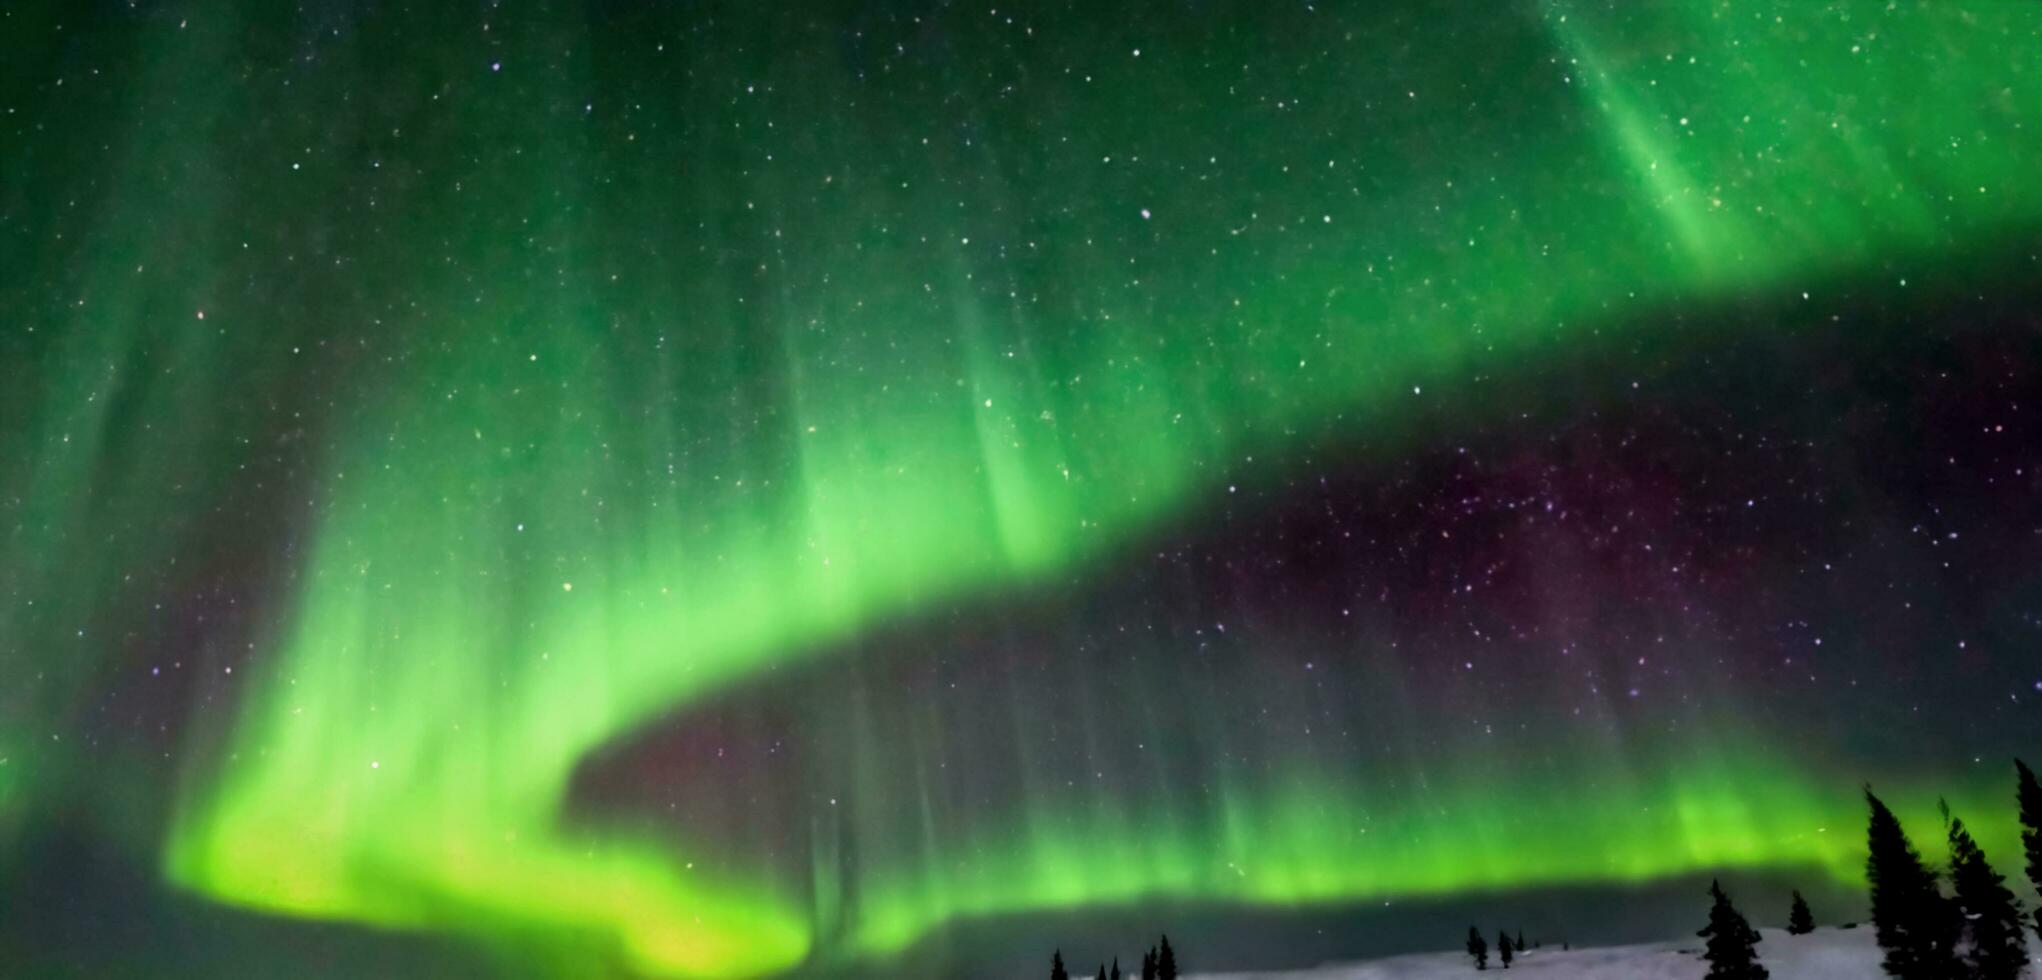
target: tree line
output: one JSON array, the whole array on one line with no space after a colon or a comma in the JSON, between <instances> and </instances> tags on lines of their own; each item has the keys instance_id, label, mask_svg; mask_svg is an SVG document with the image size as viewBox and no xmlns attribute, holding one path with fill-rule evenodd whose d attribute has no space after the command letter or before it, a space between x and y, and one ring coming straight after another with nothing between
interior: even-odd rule
<instances>
[{"instance_id":1,"label":"tree line","mask_svg":"<svg viewBox=\"0 0 2042 980\"><path fill-rule=\"evenodd\" d=\"M1508 932L1499 931L1496 947L1499 962L1503 969L1509 969L1517 956L1533 947L1528 946L1520 928L1514 941ZM1478 927L1471 926L1468 933L1466 949L1474 959L1478 970L1487 970L1489 945Z\"/></svg>"},{"instance_id":2,"label":"tree line","mask_svg":"<svg viewBox=\"0 0 2042 980\"><path fill-rule=\"evenodd\" d=\"M1894 980L2019 980L2028 968L2027 932L2042 934L2042 906L2028 913L1962 821L1944 804L1941 809L1949 858L1946 872L1925 861L1890 808L1866 786L1863 793L1868 809L1866 869L1873 925L1885 973ZM1703 958L1711 967L1704 980L1769 980L1756 948L1762 938L1716 881L1711 884L1707 924L1696 934L1706 941ZM2027 879L2042 892L2042 787L2032 769L2016 759L2016 798ZM1139 980L1177 980L1181 974L1167 934L1143 955ZM1814 914L1798 889L1793 892L1785 930L1792 936L1814 932ZM1493 949L1504 970L1528 949L1521 930L1514 936L1500 931ZM1469 927L1465 948L1479 971L1489 969L1491 947L1480 928ZM1125 980L1117 958L1098 967L1097 980ZM1059 950L1052 955L1050 980L1071 980Z\"/></svg>"},{"instance_id":3,"label":"tree line","mask_svg":"<svg viewBox=\"0 0 2042 980\"><path fill-rule=\"evenodd\" d=\"M1949 856L1947 871L1939 871L1923 859L1895 815L1867 786L1867 877L1875 937L1882 952L1882 969L1895 980L2018 980L2029 966L2026 933L2031 929L2042 936L2042 907L2029 914L1962 821L1944 803L1941 809ZM1756 951L1761 938L1717 882L1712 882L1708 924L1697 933L1706 940L1703 959L1711 965L1705 980L1766 980L1769 976ZM2042 892L2042 790L2032 769L2016 759L2016 794L2026 876ZM1811 910L1797 889L1788 916L1788 934L1805 936L1816 928ZM1488 968L1487 947L1479 931L1471 928L1466 949L1480 971ZM1498 946L1503 966L1509 967L1512 951L1506 937Z\"/></svg>"},{"instance_id":4,"label":"tree line","mask_svg":"<svg viewBox=\"0 0 2042 980\"><path fill-rule=\"evenodd\" d=\"M1144 954L1139 973L1140 980L1178 980L1180 974L1175 952L1172 948L1167 935L1162 935L1158 946L1153 946ZM1050 975L1051 980L1070 980L1070 976L1062 960L1060 949L1053 953ZM1107 965L1101 964L1098 969L1097 980L1123 980L1123 974L1116 956L1112 961L1110 971Z\"/></svg>"},{"instance_id":5,"label":"tree line","mask_svg":"<svg viewBox=\"0 0 2042 980\"><path fill-rule=\"evenodd\" d=\"M2029 963L2026 935L2030 928L2042 935L2042 907L2029 919L2018 899L1960 819L1941 807L1950 857L1947 872L1940 872L1924 861L1890 809L1867 787L1864 794L1870 811L1867 872L1876 937L1883 953L1882 968L1896 980L2012 980L2022 975ZM2015 759L2019 815L2026 875L2042 891L2042 788L2026 763ZM1949 894L1943 893L1943 880L1950 884Z\"/></svg>"}]
</instances>

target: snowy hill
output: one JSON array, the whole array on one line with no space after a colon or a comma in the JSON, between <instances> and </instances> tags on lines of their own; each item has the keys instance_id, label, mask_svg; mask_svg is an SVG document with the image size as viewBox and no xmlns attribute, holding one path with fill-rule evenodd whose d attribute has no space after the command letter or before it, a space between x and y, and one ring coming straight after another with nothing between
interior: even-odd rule
<instances>
[{"instance_id":1,"label":"snowy hill","mask_svg":"<svg viewBox=\"0 0 2042 980\"><path fill-rule=\"evenodd\" d=\"M1194 980L1464 980L1471 977L1522 980L1700 980L1707 968L1699 958L1699 938L1659 943L1571 950L1537 949L1521 956L1508 973L1501 973L1492 952L1489 973L1477 973L1465 953L1428 953L1294 971L1192 975ZM1824 928L1805 936L1790 936L1782 930L1765 929L1757 951L1773 980L1876 980L1883 977L1879 967L1880 956L1869 924L1851 930ZM2031 957L2042 963L2042 949L2031 944Z\"/></svg>"}]
</instances>

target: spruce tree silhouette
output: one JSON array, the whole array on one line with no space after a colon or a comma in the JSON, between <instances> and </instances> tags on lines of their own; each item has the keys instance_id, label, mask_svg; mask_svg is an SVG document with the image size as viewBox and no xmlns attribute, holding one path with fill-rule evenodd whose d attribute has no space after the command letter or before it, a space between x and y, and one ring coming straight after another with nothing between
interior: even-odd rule
<instances>
[{"instance_id":1,"label":"spruce tree silhouette","mask_svg":"<svg viewBox=\"0 0 2042 980\"><path fill-rule=\"evenodd\" d=\"M1802 895L1797 889L1792 892L1792 900L1787 931L1791 935L1805 935L1813 932L1815 927L1810 908Z\"/></svg>"},{"instance_id":2,"label":"spruce tree silhouette","mask_svg":"<svg viewBox=\"0 0 2042 980\"><path fill-rule=\"evenodd\" d=\"M1157 962L1157 980L1178 980L1179 971L1174 952L1165 933L1161 938Z\"/></svg>"},{"instance_id":3,"label":"spruce tree silhouette","mask_svg":"<svg viewBox=\"0 0 2042 980\"><path fill-rule=\"evenodd\" d=\"M2019 779L2018 800L2028 879L2038 892L2042 892L2042 785L2038 785L2035 773L2021 760L2015 759ZM2034 925L2038 936L2042 936L2042 904L2034 912Z\"/></svg>"},{"instance_id":4,"label":"spruce tree silhouette","mask_svg":"<svg viewBox=\"0 0 2042 980\"><path fill-rule=\"evenodd\" d=\"M2006 887L2004 877L1990 867L1985 855L1959 819L1950 818L1945 805L1951 853L1951 872L1957 905L1970 936L1963 956L1971 980L2011 980L2022 975L2029 961L2026 946L2026 927L2018 898Z\"/></svg>"},{"instance_id":5,"label":"spruce tree silhouette","mask_svg":"<svg viewBox=\"0 0 2042 980\"><path fill-rule=\"evenodd\" d=\"M1882 965L1886 973L1897 980L1944 980L1959 975L1959 965L1954 951L1961 925L1951 905L1940 895L1935 874L1925 866L1890 809L1866 787L1865 795L1869 808L1867 873L1876 938L1884 954Z\"/></svg>"},{"instance_id":6,"label":"spruce tree silhouette","mask_svg":"<svg viewBox=\"0 0 2042 980\"><path fill-rule=\"evenodd\" d=\"M1152 947L1144 956L1141 971L1141 980L1157 980L1157 950Z\"/></svg>"},{"instance_id":7,"label":"spruce tree silhouette","mask_svg":"<svg viewBox=\"0 0 2042 980\"><path fill-rule=\"evenodd\" d=\"M1118 964L1117 955L1112 960L1111 970L1109 976L1109 980L1122 980L1122 973Z\"/></svg>"},{"instance_id":8,"label":"spruce tree silhouette","mask_svg":"<svg viewBox=\"0 0 2042 980\"><path fill-rule=\"evenodd\" d=\"M1485 939L1477 927L1470 926L1466 945L1466 949L1469 955L1474 958L1478 970L1486 970L1488 965L1488 947Z\"/></svg>"},{"instance_id":9,"label":"spruce tree silhouette","mask_svg":"<svg viewBox=\"0 0 2042 980\"><path fill-rule=\"evenodd\" d=\"M1096 976L1096 980L1107 980L1106 966L1102 962L1099 966Z\"/></svg>"},{"instance_id":10,"label":"spruce tree silhouette","mask_svg":"<svg viewBox=\"0 0 2042 980\"><path fill-rule=\"evenodd\" d=\"M1507 932L1499 932L1497 944L1498 957L1503 969L1510 970L1513 960L1513 949L1510 938Z\"/></svg>"},{"instance_id":11,"label":"spruce tree silhouette","mask_svg":"<svg viewBox=\"0 0 2042 980\"><path fill-rule=\"evenodd\" d=\"M1707 940L1704 958L1711 966L1704 980L1767 980L1769 973L1758 961L1755 946L1762 937L1734 907L1718 882L1712 881L1710 892L1713 900L1708 924L1696 934Z\"/></svg>"},{"instance_id":12,"label":"spruce tree silhouette","mask_svg":"<svg viewBox=\"0 0 2042 980\"><path fill-rule=\"evenodd\" d=\"M1523 932L1520 927L1515 936L1513 945L1516 952L1520 955L1529 948L1526 944Z\"/></svg>"},{"instance_id":13,"label":"spruce tree silhouette","mask_svg":"<svg viewBox=\"0 0 2042 980\"><path fill-rule=\"evenodd\" d=\"M1050 975L1051 980L1069 980L1069 976L1061 959L1060 950L1053 952L1052 965Z\"/></svg>"}]
</instances>

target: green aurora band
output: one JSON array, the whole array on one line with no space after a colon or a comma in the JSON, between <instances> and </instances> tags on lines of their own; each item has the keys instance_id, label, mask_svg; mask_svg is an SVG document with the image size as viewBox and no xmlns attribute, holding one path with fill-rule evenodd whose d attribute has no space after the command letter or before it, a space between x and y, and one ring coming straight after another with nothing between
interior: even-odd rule
<instances>
[{"instance_id":1,"label":"green aurora band","mask_svg":"<svg viewBox=\"0 0 2042 980\"><path fill-rule=\"evenodd\" d=\"M896 953L958 918L1170 898L1281 905L1575 882L1640 881L1712 868L1817 865L1846 881L1859 875L1858 800L1767 747L1775 735L1713 691L1697 710L1745 738L1642 746L1583 738L1573 783L1517 782L1451 735L1437 752L1457 768L1419 792L1279 748L1267 774L1216 790L1222 821L1187 821L1109 793L1041 798L995 825L851 828L916 841L862 867L857 914L817 906L810 888L662 838L562 823L575 768L605 745L897 617L970 595L1069 578L1329 431L1392 439L1420 404L1482 397L1464 380L1560 349L1661 304L1904 270L2042 221L2042 11L2027 3L1776 3L1499 5L1474 22L1445 4L1221 13L1142 38L1118 15L1070 13L1035 21L932 7L919 23L826 4L588 12L566 3L500 16L371 8L336 26L250 2L130 16L82 40L58 3L11 15L4 95L30 119L82 109L68 136L0 149L8 228L0 295L13 320L0 369L0 475L11 496L0 668L47 674L32 693L0 696L0 835L11 833L84 762L58 739L125 641L78 627L137 591L132 572L206 554L245 463L285 438L311 446L268 597L245 632L196 641L196 660L247 666L206 682L228 710L193 721L159 867L181 889L265 912L466 935L570 977L616 959L649 976L738 976ZM1893 787L1919 822L1941 788L2004 850L2013 833L1983 784ZM1671 330L1624 341L1672 350L1708 341ZM947 53L896 63L895 38ZM1558 844L1501 861L1526 835ZM294 223L323 213L326 242Z\"/></svg>"}]
</instances>

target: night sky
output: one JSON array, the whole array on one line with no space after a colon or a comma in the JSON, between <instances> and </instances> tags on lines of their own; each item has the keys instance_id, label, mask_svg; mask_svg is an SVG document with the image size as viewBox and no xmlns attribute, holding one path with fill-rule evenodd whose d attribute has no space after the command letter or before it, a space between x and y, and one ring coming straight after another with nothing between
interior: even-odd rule
<instances>
[{"instance_id":1,"label":"night sky","mask_svg":"<svg viewBox=\"0 0 2042 980\"><path fill-rule=\"evenodd\" d=\"M1200 969L1455 945L1475 909L1579 940L1692 932L1710 875L1834 896L1824 919L1862 918L1862 783L1872 782L1934 854L1942 796L1994 855L2013 858L2012 756L2042 757L2042 12L2022 2L1044 2L129 2L0 2L0 958L39 976L725 977L784 973L985 976L1139 953L1165 928Z\"/></svg>"}]
</instances>

